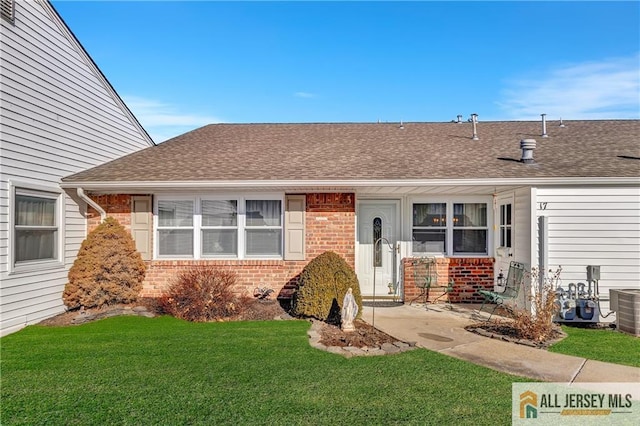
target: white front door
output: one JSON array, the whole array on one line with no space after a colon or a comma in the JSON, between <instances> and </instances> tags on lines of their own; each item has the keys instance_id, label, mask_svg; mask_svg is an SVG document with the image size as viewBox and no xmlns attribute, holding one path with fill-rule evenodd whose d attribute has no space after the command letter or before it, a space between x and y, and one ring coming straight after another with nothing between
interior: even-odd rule
<instances>
[{"instance_id":1,"label":"white front door","mask_svg":"<svg viewBox=\"0 0 640 426\"><path fill-rule=\"evenodd\" d=\"M389 283L395 283L399 279L396 275L398 258L397 251L397 240L400 234L400 203L396 200L363 200L358 203L357 216L357 237L358 257L356 270L360 285L362 295L366 297L378 296L389 296Z\"/></svg>"}]
</instances>

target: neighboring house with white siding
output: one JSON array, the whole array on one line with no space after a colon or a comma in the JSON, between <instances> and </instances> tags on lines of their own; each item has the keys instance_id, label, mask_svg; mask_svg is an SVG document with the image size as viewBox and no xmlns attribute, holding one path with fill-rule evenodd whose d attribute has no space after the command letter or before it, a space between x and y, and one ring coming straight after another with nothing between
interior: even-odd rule
<instances>
[{"instance_id":1,"label":"neighboring house with white siding","mask_svg":"<svg viewBox=\"0 0 640 426\"><path fill-rule=\"evenodd\" d=\"M1 0L0 103L0 305L1 335L6 334L63 311L62 294L70 267L87 232L86 203L81 198L83 192L75 190L65 191L59 186L62 177L106 162L146 147L153 146L153 142L49 2L44 0L24 1Z\"/></svg>"},{"instance_id":2,"label":"neighboring house with white siding","mask_svg":"<svg viewBox=\"0 0 640 426\"><path fill-rule=\"evenodd\" d=\"M640 120L549 121L496 122L402 123L220 124L202 127L158 145L63 179L64 189L84 188L107 213L132 224L132 232L149 268L142 295L158 296L175 273L189 266L201 264L231 268L237 272L241 291L268 285L282 296L288 294L305 264L327 249L339 253L357 272L363 297L394 297L388 293L399 287L397 297L408 302L418 294L411 270L414 258L434 255L443 284L454 279L453 302L482 302L477 290L493 289L501 270L506 274L511 260L524 263L527 269L542 267L544 271L562 266L562 284L585 282L587 265L601 266L599 285L603 313L608 311L609 288L640 288Z\"/></svg>"}]
</instances>

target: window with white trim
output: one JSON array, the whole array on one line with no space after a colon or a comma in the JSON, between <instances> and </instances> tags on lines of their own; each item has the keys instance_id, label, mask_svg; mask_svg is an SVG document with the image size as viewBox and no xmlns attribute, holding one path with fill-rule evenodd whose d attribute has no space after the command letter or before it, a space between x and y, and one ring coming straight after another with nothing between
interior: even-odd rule
<instances>
[{"instance_id":1,"label":"window with white trim","mask_svg":"<svg viewBox=\"0 0 640 426\"><path fill-rule=\"evenodd\" d=\"M59 233L60 223L59 212L60 194L58 193L22 188L15 188L14 198L13 239L13 262L16 267L26 265L59 260Z\"/></svg>"},{"instance_id":2,"label":"window with white trim","mask_svg":"<svg viewBox=\"0 0 640 426\"><path fill-rule=\"evenodd\" d=\"M158 200L158 217L157 221L158 237L158 255L162 257L192 257L194 253L194 200Z\"/></svg>"},{"instance_id":3,"label":"window with white trim","mask_svg":"<svg viewBox=\"0 0 640 426\"><path fill-rule=\"evenodd\" d=\"M203 256L237 256L238 250L238 205L237 200L211 200L203 199L201 202L201 244Z\"/></svg>"},{"instance_id":4,"label":"window with white trim","mask_svg":"<svg viewBox=\"0 0 640 426\"><path fill-rule=\"evenodd\" d=\"M512 248L512 204L508 204L501 204L500 207L499 238L500 238L499 247Z\"/></svg>"},{"instance_id":5,"label":"window with white trim","mask_svg":"<svg viewBox=\"0 0 640 426\"><path fill-rule=\"evenodd\" d=\"M205 196L189 198L158 196L156 215L157 245L156 254L158 258L282 258L283 223L282 210L282 199L247 198L243 197L233 198Z\"/></svg>"},{"instance_id":6,"label":"window with white trim","mask_svg":"<svg viewBox=\"0 0 640 426\"><path fill-rule=\"evenodd\" d=\"M412 250L414 254L471 255L488 255L488 202L451 202L413 203L412 240Z\"/></svg>"}]
</instances>

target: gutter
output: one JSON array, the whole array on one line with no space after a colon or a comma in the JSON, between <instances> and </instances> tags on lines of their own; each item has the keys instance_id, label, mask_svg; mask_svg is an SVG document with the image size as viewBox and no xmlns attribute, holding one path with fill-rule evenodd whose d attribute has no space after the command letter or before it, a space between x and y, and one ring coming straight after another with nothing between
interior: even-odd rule
<instances>
[{"instance_id":1,"label":"gutter","mask_svg":"<svg viewBox=\"0 0 640 426\"><path fill-rule=\"evenodd\" d=\"M153 189L172 189L193 188L197 189L236 188L293 187L303 188L328 186L336 188L353 188L373 186L391 187L404 186L475 186L498 185L530 185L534 186L547 185L582 185L586 184L601 185L638 185L638 177L580 177L556 178L520 178L436 179L423 179L359 180L268 180L186 181L93 181L61 182L60 187L67 189L79 188L84 187L92 190Z\"/></svg>"},{"instance_id":2,"label":"gutter","mask_svg":"<svg viewBox=\"0 0 640 426\"><path fill-rule=\"evenodd\" d=\"M105 210L99 205L89 197L84 192L83 188L79 187L78 186L76 191L79 198L86 202L89 205L99 212L101 217L100 222L101 224L106 218L107 214Z\"/></svg>"}]
</instances>

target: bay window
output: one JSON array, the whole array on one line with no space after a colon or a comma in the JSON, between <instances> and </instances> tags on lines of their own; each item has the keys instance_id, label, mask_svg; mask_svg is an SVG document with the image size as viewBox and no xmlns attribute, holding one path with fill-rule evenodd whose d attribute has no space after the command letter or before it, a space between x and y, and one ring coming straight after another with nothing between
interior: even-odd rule
<instances>
[{"instance_id":1,"label":"bay window","mask_svg":"<svg viewBox=\"0 0 640 426\"><path fill-rule=\"evenodd\" d=\"M282 257L282 199L258 199L222 197L193 197L187 200L162 196L157 200L157 257L162 258L265 258Z\"/></svg>"},{"instance_id":2,"label":"bay window","mask_svg":"<svg viewBox=\"0 0 640 426\"><path fill-rule=\"evenodd\" d=\"M488 202L450 202L420 203L413 203L412 242L412 249L414 254L472 255L488 255Z\"/></svg>"}]
</instances>

